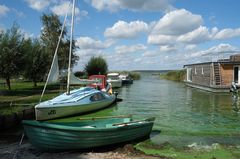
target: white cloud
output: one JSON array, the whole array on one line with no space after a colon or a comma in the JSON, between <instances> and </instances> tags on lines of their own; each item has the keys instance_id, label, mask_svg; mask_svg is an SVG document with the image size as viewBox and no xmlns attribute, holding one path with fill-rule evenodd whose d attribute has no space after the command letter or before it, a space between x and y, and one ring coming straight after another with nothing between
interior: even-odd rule
<instances>
[{"instance_id":1,"label":"white cloud","mask_svg":"<svg viewBox=\"0 0 240 159\"><path fill-rule=\"evenodd\" d=\"M118 0L109 1L101 0L89 0L91 1L91 5L95 8L100 11L104 10L108 10L109 11L114 12L118 10L120 5Z\"/></svg>"},{"instance_id":2,"label":"white cloud","mask_svg":"<svg viewBox=\"0 0 240 159\"><path fill-rule=\"evenodd\" d=\"M160 50L158 49L154 49L156 50L147 50L141 55L144 57L155 57L159 55L160 55Z\"/></svg>"},{"instance_id":3,"label":"white cloud","mask_svg":"<svg viewBox=\"0 0 240 159\"><path fill-rule=\"evenodd\" d=\"M177 40L181 42L189 43L193 43L195 44L208 41L208 39L209 41L211 37L209 31L207 30L209 29L203 26L200 26L200 27L195 30L194 30L183 35L179 36Z\"/></svg>"},{"instance_id":4,"label":"white cloud","mask_svg":"<svg viewBox=\"0 0 240 159\"><path fill-rule=\"evenodd\" d=\"M149 44L160 45L173 45L177 43L178 42L185 42L186 41L190 43L191 42L190 40L198 41L199 35L201 35L198 30L196 31L195 30L199 28L203 22L202 16L194 14L184 9L179 9L181 10L175 10L166 14L156 23L154 27L153 26L151 32L149 35L147 40ZM186 35L181 37L178 41L179 36L184 35L185 33ZM196 32L190 33L193 31L195 31Z\"/></svg>"},{"instance_id":5,"label":"white cloud","mask_svg":"<svg viewBox=\"0 0 240 159\"><path fill-rule=\"evenodd\" d=\"M211 33L208 28L204 26L201 26L195 30L191 32L189 32L183 35L179 36L177 40L181 42L188 43L196 44L204 42L211 40L216 40L229 39L235 37L239 37L240 35L240 28L234 29L229 29L231 28L224 29L219 31L218 28L215 27L211 29Z\"/></svg>"},{"instance_id":6,"label":"white cloud","mask_svg":"<svg viewBox=\"0 0 240 159\"><path fill-rule=\"evenodd\" d=\"M119 21L116 23L111 27L106 29L104 33L104 36L109 38L124 39L129 39L138 37L140 33L144 33L148 31L148 24L142 21L133 21L129 23L128 23L124 21Z\"/></svg>"},{"instance_id":7,"label":"white cloud","mask_svg":"<svg viewBox=\"0 0 240 159\"><path fill-rule=\"evenodd\" d=\"M194 14L184 9L178 9L180 10L175 10L170 12L166 14L157 22L153 22L149 24L148 28L150 33L147 40L148 44L158 45L162 46L167 45L190 44L198 44L203 43L209 41L227 39L240 36L240 28L233 29L229 28L224 29L220 30L218 28L214 27L210 29L205 26L201 25L203 24L203 20L201 16L201 15Z\"/></svg>"},{"instance_id":8,"label":"white cloud","mask_svg":"<svg viewBox=\"0 0 240 159\"><path fill-rule=\"evenodd\" d=\"M31 8L37 10L37 11L41 11L45 9L45 8L49 6L51 1L49 0L25 0Z\"/></svg>"},{"instance_id":9,"label":"white cloud","mask_svg":"<svg viewBox=\"0 0 240 159\"><path fill-rule=\"evenodd\" d=\"M53 6L52 8L51 6L51 11L57 15L61 16L65 16L65 15L67 12L69 16L70 15L72 11L72 4L70 4L70 3L66 1L66 2L61 3ZM80 13L80 9L76 7L75 8L75 15L77 16L81 14L81 15L86 16L88 15L88 12L86 11L81 11Z\"/></svg>"},{"instance_id":10,"label":"white cloud","mask_svg":"<svg viewBox=\"0 0 240 159\"><path fill-rule=\"evenodd\" d=\"M240 28L234 29L229 28L221 30L219 32L218 31L214 37L214 39L225 39L235 37L239 37L240 35Z\"/></svg>"},{"instance_id":11,"label":"white cloud","mask_svg":"<svg viewBox=\"0 0 240 159\"><path fill-rule=\"evenodd\" d=\"M89 61L91 57L96 56L101 56L105 58L103 50L89 49L80 49L76 51L75 54L79 56L79 60L78 60L76 65L75 65L73 69L75 70L73 71L76 71L83 70L85 66L85 64Z\"/></svg>"},{"instance_id":12,"label":"white cloud","mask_svg":"<svg viewBox=\"0 0 240 159\"><path fill-rule=\"evenodd\" d=\"M64 2L53 6L52 8L51 6L51 11L55 14L60 16L64 16L67 12L69 16L70 15L72 10L72 8L69 2ZM78 13L79 13L79 9L77 8L75 8L75 14Z\"/></svg>"},{"instance_id":13,"label":"white cloud","mask_svg":"<svg viewBox=\"0 0 240 159\"><path fill-rule=\"evenodd\" d=\"M138 44L129 46L125 45L117 46L115 48L115 52L118 54L123 54L134 53L143 51L147 49L147 47L145 45L141 44Z\"/></svg>"},{"instance_id":14,"label":"white cloud","mask_svg":"<svg viewBox=\"0 0 240 159\"><path fill-rule=\"evenodd\" d=\"M172 6L170 3L172 2L169 0L146 0L148 1L144 0L130 0L132 1L126 0L121 0L123 1L119 1L121 2L121 6L124 8L137 11L141 10L148 11L168 11L174 8Z\"/></svg>"},{"instance_id":15,"label":"white cloud","mask_svg":"<svg viewBox=\"0 0 240 159\"><path fill-rule=\"evenodd\" d=\"M135 60L134 58L134 62L141 62L141 58L136 58Z\"/></svg>"},{"instance_id":16,"label":"white cloud","mask_svg":"<svg viewBox=\"0 0 240 159\"><path fill-rule=\"evenodd\" d=\"M179 9L181 10L175 10L164 15L158 22L155 26L152 31L153 34L172 35L181 35L189 32L194 30L200 26L203 22L201 15L192 14L192 13L184 9Z\"/></svg>"},{"instance_id":17,"label":"white cloud","mask_svg":"<svg viewBox=\"0 0 240 159\"><path fill-rule=\"evenodd\" d=\"M228 54L239 53L240 51L240 49L229 44L221 43L223 44L220 44L216 46L214 46L206 50L204 50L192 53L191 56L192 57L210 56L214 55L215 56L221 54Z\"/></svg>"},{"instance_id":18,"label":"white cloud","mask_svg":"<svg viewBox=\"0 0 240 159\"><path fill-rule=\"evenodd\" d=\"M149 44L160 45L164 45L175 44L176 42L176 38L177 38L176 36L166 35L165 35L152 34L148 36L148 40L147 40Z\"/></svg>"},{"instance_id":19,"label":"white cloud","mask_svg":"<svg viewBox=\"0 0 240 159\"><path fill-rule=\"evenodd\" d=\"M79 59L88 59L93 56L98 56L103 54L103 51L102 50L90 49L85 49L81 50L82 49L78 50L77 49L76 54L81 58ZM84 61L87 62L86 60Z\"/></svg>"},{"instance_id":20,"label":"white cloud","mask_svg":"<svg viewBox=\"0 0 240 159\"><path fill-rule=\"evenodd\" d=\"M160 51L163 52L173 52L177 50L178 49L174 46L170 45L162 45L164 46L160 46Z\"/></svg>"},{"instance_id":21,"label":"white cloud","mask_svg":"<svg viewBox=\"0 0 240 159\"><path fill-rule=\"evenodd\" d=\"M187 50L193 50L198 46L195 44L188 44L190 45L186 45L184 49Z\"/></svg>"},{"instance_id":22,"label":"white cloud","mask_svg":"<svg viewBox=\"0 0 240 159\"><path fill-rule=\"evenodd\" d=\"M171 0L131 0L115 0L111 1L101 0L90 0L91 5L95 8L100 11L105 10L112 12L115 12L121 9L126 9L136 11L161 11L165 12L173 9L174 8L171 4Z\"/></svg>"},{"instance_id":23,"label":"white cloud","mask_svg":"<svg viewBox=\"0 0 240 159\"><path fill-rule=\"evenodd\" d=\"M101 40L96 40L89 37L79 37L81 38L77 38L76 43L77 46L81 49L105 49L109 47L113 44L116 42L113 40L106 40L105 42L99 41Z\"/></svg>"},{"instance_id":24,"label":"white cloud","mask_svg":"<svg viewBox=\"0 0 240 159\"><path fill-rule=\"evenodd\" d=\"M0 17L6 15L8 11L9 13L10 9L6 6L4 5L0 5Z\"/></svg>"}]
</instances>

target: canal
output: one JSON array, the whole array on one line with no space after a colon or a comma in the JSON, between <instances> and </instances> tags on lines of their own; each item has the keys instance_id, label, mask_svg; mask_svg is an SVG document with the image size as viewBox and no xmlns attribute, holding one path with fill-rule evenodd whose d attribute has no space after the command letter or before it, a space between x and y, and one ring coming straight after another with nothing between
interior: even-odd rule
<instances>
[{"instance_id":1,"label":"canal","mask_svg":"<svg viewBox=\"0 0 240 159\"><path fill-rule=\"evenodd\" d=\"M151 73L141 73L141 79L128 86L125 86L117 90L119 93L119 97L124 100L109 108L108 108L86 116L121 115L132 114L134 118L156 117L156 119L153 132L150 139L140 144L150 146L159 149L166 145L175 148L173 149L200 148L210 148L213 146L220 145L226 147L239 147L240 135L240 114L238 105L232 105L232 98L230 93L212 93L188 87L182 83L165 80L161 80L158 75L154 75Z\"/></svg>"}]
</instances>

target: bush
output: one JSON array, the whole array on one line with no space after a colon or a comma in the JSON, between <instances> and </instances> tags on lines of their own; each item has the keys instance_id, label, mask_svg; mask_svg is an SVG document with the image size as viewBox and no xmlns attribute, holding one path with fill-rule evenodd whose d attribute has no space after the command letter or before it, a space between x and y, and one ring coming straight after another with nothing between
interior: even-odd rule
<instances>
[{"instance_id":1,"label":"bush","mask_svg":"<svg viewBox=\"0 0 240 159\"><path fill-rule=\"evenodd\" d=\"M186 70L177 70L173 71L170 71L166 73L161 74L160 77L162 79L170 80L177 81L183 81L185 77L186 73Z\"/></svg>"},{"instance_id":2,"label":"bush","mask_svg":"<svg viewBox=\"0 0 240 159\"><path fill-rule=\"evenodd\" d=\"M94 75L102 74L100 75L106 75L108 70L108 66L106 60L100 56L99 57L95 57L93 56L85 66L85 73L86 71L89 76Z\"/></svg>"},{"instance_id":3,"label":"bush","mask_svg":"<svg viewBox=\"0 0 240 159\"><path fill-rule=\"evenodd\" d=\"M139 80L141 78L140 73L134 72L129 72L129 76L134 80Z\"/></svg>"},{"instance_id":4,"label":"bush","mask_svg":"<svg viewBox=\"0 0 240 159\"><path fill-rule=\"evenodd\" d=\"M82 71L78 71L74 73L75 76L79 78L88 78L87 75L87 73Z\"/></svg>"}]
</instances>

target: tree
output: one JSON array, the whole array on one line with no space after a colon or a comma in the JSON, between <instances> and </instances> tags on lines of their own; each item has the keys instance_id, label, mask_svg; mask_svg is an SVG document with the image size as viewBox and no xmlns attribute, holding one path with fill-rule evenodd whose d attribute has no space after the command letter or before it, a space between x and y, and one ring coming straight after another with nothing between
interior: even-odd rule
<instances>
[{"instance_id":1,"label":"tree","mask_svg":"<svg viewBox=\"0 0 240 159\"><path fill-rule=\"evenodd\" d=\"M50 15L43 14L42 18L41 16L42 25L43 23L43 28L41 34L41 39L45 48L45 50L48 54L48 58L51 59L53 58L54 53L57 46L58 39L61 32L62 24L60 21L58 16L54 14L48 14ZM68 66L69 49L70 45L69 44L70 41L67 37L66 39L67 31L65 27L62 36L62 38L60 42L58 53L59 67L61 69L67 68ZM71 62L72 60L72 66L75 64L78 59L78 56L74 54L72 56ZM74 51L76 48L74 39L73 41L72 49L74 53Z\"/></svg>"},{"instance_id":2,"label":"tree","mask_svg":"<svg viewBox=\"0 0 240 159\"><path fill-rule=\"evenodd\" d=\"M0 77L4 78L8 87L9 90L11 90L11 88L10 81L11 77L16 76L19 74L22 69L24 65L23 53L21 49L22 44L24 39L22 34L19 29L19 27L15 22L9 31L8 29L5 33L4 31L0 37Z\"/></svg>"},{"instance_id":3,"label":"tree","mask_svg":"<svg viewBox=\"0 0 240 159\"><path fill-rule=\"evenodd\" d=\"M37 82L41 81L44 77L48 70L48 68L47 67L49 62L46 57L47 57L47 55L38 39L34 39L36 40L26 39L23 44L23 48L25 55L25 61L26 65L25 66L24 77L33 81L34 86L37 86Z\"/></svg>"},{"instance_id":4,"label":"tree","mask_svg":"<svg viewBox=\"0 0 240 159\"><path fill-rule=\"evenodd\" d=\"M85 68L84 68L86 72L87 72L89 76L92 75L100 74L105 75L107 74L108 68L107 62L100 56L99 57L95 57L93 56L85 66Z\"/></svg>"}]
</instances>

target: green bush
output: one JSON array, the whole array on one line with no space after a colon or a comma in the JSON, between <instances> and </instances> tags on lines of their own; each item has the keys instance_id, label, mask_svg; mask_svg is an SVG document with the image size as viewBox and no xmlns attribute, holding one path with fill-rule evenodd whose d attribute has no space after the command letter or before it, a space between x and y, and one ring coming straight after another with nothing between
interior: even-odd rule
<instances>
[{"instance_id":1,"label":"green bush","mask_svg":"<svg viewBox=\"0 0 240 159\"><path fill-rule=\"evenodd\" d=\"M166 73L160 74L160 78L163 79L177 81L183 81L185 77L186 73L186 70L173 70L175 71L170 71Z\"/></svg>"},{"instance_id":2,"label":"green bush","mask_svg":"<svg viewBox=\"0 0 240 159\"><path fill-rule=\"evenodd\" d=\"M106 75L108 70L108 65L105 59L100 56L99 57L95 57L93 56L85 66L84 70L86 71L89 76L94 75L99 75L97 74Z\"/></svg>"},{"instance_id":3,"label":"green bush","mask_svg":"<svg viewBox=\"0 0 240 159\"><path fill-rule=\"evenodd\" d=\"M129 72L129 76L134 80L139 80L141 78L140 73L134 72Z\"/></svg>"}]
</instances>

